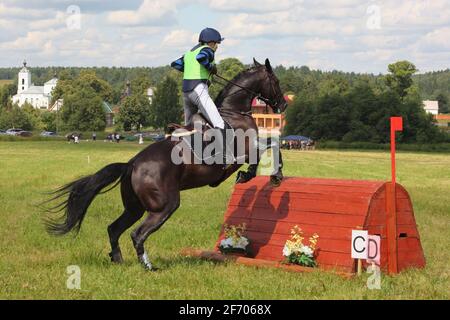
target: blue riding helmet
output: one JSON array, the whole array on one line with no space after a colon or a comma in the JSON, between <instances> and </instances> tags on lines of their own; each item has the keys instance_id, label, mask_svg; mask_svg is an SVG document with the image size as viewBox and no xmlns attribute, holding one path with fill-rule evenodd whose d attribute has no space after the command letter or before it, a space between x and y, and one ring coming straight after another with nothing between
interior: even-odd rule
<instances>
[{"instance_id":1,"label":"blue riding helmet","mask_svg":"<svg viewBox=\"0 0 450 320\"><path fill-rule=\"evenodd\" d=\"M224 39L217 30L216 30L212 28L206 28L202 30L199 36L199 42L205 43L212 42L221 43Z\"/></svg>"}]
</instances>

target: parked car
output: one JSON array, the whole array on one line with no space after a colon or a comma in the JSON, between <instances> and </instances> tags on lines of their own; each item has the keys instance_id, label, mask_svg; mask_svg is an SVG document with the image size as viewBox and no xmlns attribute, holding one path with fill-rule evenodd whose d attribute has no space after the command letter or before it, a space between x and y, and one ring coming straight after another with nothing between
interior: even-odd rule
<instances>
[{"instance_id":1,"label":"parked car","mask_svg":"<svg viewBox=\"0 0 450 320\"><path fill-rule=\"evenodd\" d=\"M18 128L12 128L7 130L6 129L6 134L13 135L18 135L19 131L20 132L25 130Z\"/></svg>"},{"instance_id":2,"label":"parked car","mask_svg":"<svg viewBox=\"0 0 450 320\"><path fill-rule=\"evenodd\" d=\"M4 130L0 130L0 135L6 135L6 131Z\"/></svg>"},{"instance_id":3,"label":"parked car","mask_svg":"<svg viewBox=\"0 0 450 320\"><path fill-rule=\"evenodd\" d=\"M157 142L160 141L164 140L166 137L164 134L159 134L161 135L158 135L154 137L152 137L153 140Z\"/></svg>"},{"instance_id":4,"label":"parked car","mask_svg":"<svg viewBox=\"0 0 450 320\"><path fill-rule=\"evenodd\" d=\"M56 136L56 133L51 131L44 131L40 133L40 136L48 137L52 136Z\"/></svg>"},{"instance_id":5,"label":"parked car","mask_svg":"<svg viewBox=\"0 0 450 320\"><path fill-rule=\"evenodd\" d=\"M32 132L23 130L21 131L16 134L17 136L26 137L30 137L32 136Z\"/></svg>"}]
</instances>

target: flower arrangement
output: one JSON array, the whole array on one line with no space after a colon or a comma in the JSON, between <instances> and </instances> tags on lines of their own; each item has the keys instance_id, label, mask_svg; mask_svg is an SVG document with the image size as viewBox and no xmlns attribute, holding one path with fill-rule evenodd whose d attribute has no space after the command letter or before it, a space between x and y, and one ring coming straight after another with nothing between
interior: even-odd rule
<instances>
[{"instance_id":1,"label":"flower arrangement","mask_svg":"<svg viewBox=\"0 0 450 320\"><path fill-rule=\"evenodd\" d=\"M231 225L224 224L224 230L225 238L220 242L219 249L223 254L232 253L240 253L247 254L248 250L249 240L245 237L243 235L247 226L244 222L243 224L235 226Z\"/></svg>"},{"instance_id":2,"label":"flower arrangement","mask_svg":"<svg viewBox=\"0 0 450 320\"><path fill-rule=\"evenodd\" d=\"M309 238L310 246L302 244L304 239L302 230L296 225L291 231L291 238L287 240L283 249L283 256L285 256L288 263L298 264L299 265L309 267L317 267L314 254L319 236L315 233L312 237Z\"/></svg>"}]
</instances>

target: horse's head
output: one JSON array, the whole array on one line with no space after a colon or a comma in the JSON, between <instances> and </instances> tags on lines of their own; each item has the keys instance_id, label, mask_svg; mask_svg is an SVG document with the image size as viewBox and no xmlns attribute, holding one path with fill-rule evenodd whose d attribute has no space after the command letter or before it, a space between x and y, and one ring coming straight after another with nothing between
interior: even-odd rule
<instances>
[{"instance_id":1,"label":"horse's head","mask_svg":"<svg viewBox=\"0 0 450 320\"><path fill-rule=\"evenodd\" d=\"M265 101L272 109L275 113L282 112L287 108L287 103L281 90L278 79L274 73L271 65L269 59L266 59L264 65L261 64L254 59L255 67L259 70L260 74L260 80L262 84L260 91L262 97Z\"/></svg>"}]
</instances>

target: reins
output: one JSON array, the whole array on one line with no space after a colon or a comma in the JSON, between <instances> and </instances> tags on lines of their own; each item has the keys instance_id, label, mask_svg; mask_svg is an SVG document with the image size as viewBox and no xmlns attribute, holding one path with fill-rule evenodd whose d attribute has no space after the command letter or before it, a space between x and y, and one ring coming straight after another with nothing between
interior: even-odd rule
<instances>
[{"instance_id":1,"label":"reins","mask_svg":"<svg viewBox=\"0 0 450 320\"><path fill-rule=\"evenodd\" d=\"M217 74L214 75L214 76L241 89L246 91L254 96L258 99L262 101L266 104L266 113L267 111L268 105L275 106L274 101L273 101L270 99L263 97L261 94L254 91L250 89L240 85L231 80L225 78ZM224 85L224 84L217 81L218 84Z\"/></svg>"}]
</instances>

